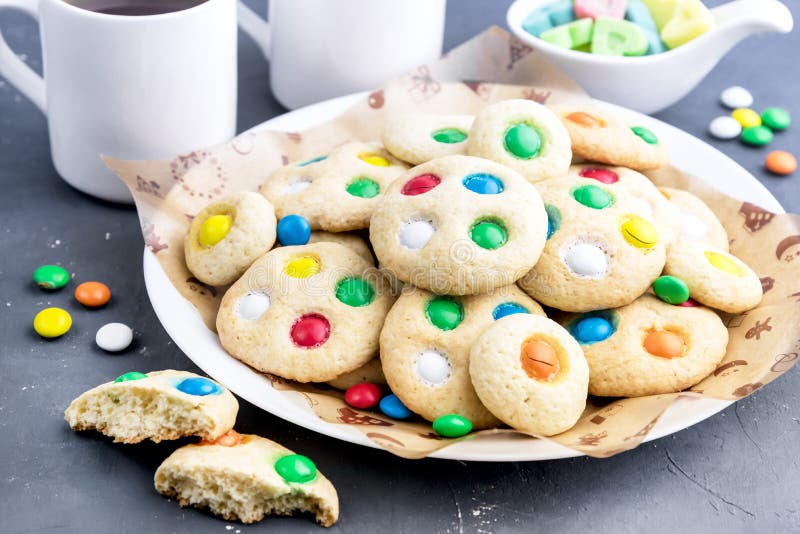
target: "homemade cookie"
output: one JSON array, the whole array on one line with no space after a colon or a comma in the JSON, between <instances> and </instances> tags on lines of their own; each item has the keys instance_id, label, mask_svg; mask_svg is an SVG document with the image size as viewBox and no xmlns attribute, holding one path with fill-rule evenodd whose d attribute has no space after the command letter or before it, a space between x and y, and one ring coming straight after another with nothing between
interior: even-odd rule
<instances>
[{"instance_id":1,"label":"homemade cookie","mask_svg":"<svg viewBox=\"0 0 800 534\"><path fill-rule=\"evenodd\" d=\"M571 166L568 176L575 178L579 177L592 179L609 187L612 191L620 188L625 190L629 195L633 212L644 217L652 219L656 225L664 241L667 246L677 239L681 229L681 223L678 210L670 202L646 176L629 168L584 163Z\"/></svg>"},{"instance_id":2,"label":"homemade cookie","mask_svg":"<svg viewBox=\"0 0 800 534\"><path fill-rule=\"evenodd\" d=\"M440 157L466 153L467 141L469 133L474 117L467 115L440 115L420 113L397 113L388 117L385 123L381 140L386 149L399 159L415 165Z\"/></svg>"},{"instance_id":3,"label":"homemade cookie","mask_svg":"<svg viewBox=\"0 0 800 534\"><path fill-rule=\"evenodd\" d=\"M625 119L606 111L581 105L562 105L552 108L568 131L574 155L592 161L630 168L639 171L654 169L666 164L668 160L668 153L654 132L642 126L628 123Z\"/></svg>"},{"instance_id":4,"label":"homemade cookie","mask_svg":"<svg viewBox=\"0 0 800 534\"><path fill-rule=\"evenodd\" d=\"M711 246L725 251L729 251L729 241L727 233L719 220L713 212L700 198L684 190L666 187L660 187L661 194L678 210L680 226L680 240L701 243L706 243Z\"/></svg>"},{"instance_id":5,"label":"homemade cookie","mask_svg":"<svg viewBox=\"0 0 800 534\"><path fill-rule=\"evenodd\" d=\"M320 473L310 459L260 436L240 434L232 430L215 441L183 446L171 454L157 469L154 479L155 489L164 496L177 499L180 505L207 509L227 520L239 520L246 524L261 520L266 515L291 515L296 512L312 513L320 525L328 527L337 522L339 511L338 495L332 483Z\"/></svg>"},{"instance_id":6,"label":"homemade cookie","mask_svg":"<svg viewBox=\"0 0 800 534\"><path fill-rule=\"evenodd\" d=\"M531 314L518 314L501 319L484 330L471 347L469 373L478 397L493 414L510 426L521 431L543 436L551 436L565 431L575 425L585 408L589 378L589 369L580 346L559 324L545 317Z\"/></svg>"},{"instance_id":7,"label":"homemade cookie","mask_svg":"<svg viewBox=\"0 0 800 534\"><path fill-rule=\"evenodd\" d=\"M493 160L514 169L531 182L535 182L565 175L572 159L569 135L556 116L547 107L529 100L513 99L498 102L485 107L476 117L470 132L467 148L467 154Z\"/></svg>"},{"instance_id":8,"label":"homemade cookie","mask_svg":"<svg viewBox=\"0 0 800 534\"><path fill-rule=\"evenodd\" d=\"M407 165L394 157L378 143L350 142L337 147L326 156L282 167L276 171L261 185L260 192L272 203L279 218L292 214L301 215L307 219L312 230L325 230L333 232L340 232L367 228L373 210L383 193L392 181L408 169Z\"/></svg>"},{"instance_id":9,"label":"homemade cookie","mask_svg":"<svg viewBox=\"0 0 800 534\"><path fill-rule=\"evenodd\" d=\"M341 232L337 233L322 231L315 231L311 233L308 243L329 242L338 243L352 250L371 264L374 264L374 257L369 246L364 239L355 233L349 232Z\"/></svg>"},{"instance_id":10,"label":"homemade cookie","mask_svg":"<svg viewBox=\"0 0 800 534\"><path fill-rule=\"evenodd\" d=\"M264 255L225 293L218 312L216 324L221 344L231 355L260 371L303 382L325 382L360 367L377 355L379 334L385 316L394 300L384 276L368 262L349 249L337 243L322 242L307 245L276 248Z\"/></svg>"},{"instance_id":11,"label":"homemade cookie","mask_svg":"<svg viewBox=\"0 0 800 534\"><path fill-rule=\"evenodd\" d=\"M565 326L581 345L590 369L589 393L597 396L630 397L668 393L681 391L697 383L713 371L725 355L728 341L728 332L718 315L711 310L700 306L670 305L650 295L644 295L631 304L614 310L594 312L566 319Z\"/></svg>"},{"instance_id":12,"label":"homemade cookie","mask_svg":"<svg viewBox=\"0 0 800 534\"><path fill-rule=\"evenodd\" d=\"M184 242L185 259L188 268L197 279L204 283L214 286L224 286L233 282L260 256L274 246L276 235L276 219L272 205L261 195L251 192L237 192L211 203L195 216Z\"/></svg>"},{"instance_id":13,"label":"homemade cookie","mask_svg":"<svg viewBox=\"0 0 800 534\"><path fill-rule=\"evenodd\" d=\"M541 199L535 188L516 172L504 166L484 159L466 156L449 156L427 162L412 169L392 184L375 210L370 227L370 240L381 266L402 281L441 294L463 295L483 292L512 283L526 273L538 259L546 237L547 219Z\"/></svg>"},{"instance_id":14,"label":"homemade cookie","mask_svg":"<svg viewBox=\"0 0 800 534\"><path fill-rule=\"evenodd\" d=\"M663 273L680 278L688 286L691 298L707 306L729 313L740 313L756 307L761 301L763 294L761 282L757 274L741 260L728 252L699 243L689 242L682 242L670 248Z\"/></svg>"},{"instance_id":15,"label":"homemade cookie","mask_svg":"<svg viewBox=\"0 0 800 534\"><path fill-rule=\"evenodd\" d=\"M438 296L422 289L407 287L388 314L380 337L381 359L386 379L393 393L412 411L431 421L442 415L455 414L468 418L475 429L496 426L500 422L483 405L474 392L469 374L469 351L472 343L486 326L505 316L520 313L544 315L542 308L514 285L509 285L486 294L461 297Z\"/></svg>"},{"instance_id":16,"label":"homemade cookie","mask_svg":"<svg viewBox=\"0 0 800 534\"><path fill-rule=\"evenodd\" d=\"M387 384L382 368L380 357L375 357L364 365L354 370L339 376L336 379L328 381L327 384L337 389L344 391L358 384L366 382L381 385Z\"/></svg>"},{"instance_id":17,"label":"homemade cookie","mask_svg":"<svg viewBox=\"0 0 800 534\"><path fill-rule=\"evenodd\" d=\"M578 312L622 306L628 304L644 293L661 273L665 262L666 248L662 231L654 221L637 212L641 202L635 202L626 190L607 185L590 178L572 176L540 182L537 186L545 203L548 216L548 238L541 257L532 270L519 281L518 285L537 301L562 310Z\"/></svg>"},{"instance_id":18,"label":"homemade cookie","mask_svg":"<svg viewBox=\"0 0 800 534\"><path fill-rule=\"evenodd\" d=\"M154 442L177 439L186 436L197 436L212 440L224 434L233 427L238 410L238 402L228 390L212 380L184 371L167 370L148 373L128 372L111 382L100 385L82 394L72 402L65 412L65 418L74 431L94 429L113 438L117 442L133 444L148 439Z\"/></svg>"}]
</instances>

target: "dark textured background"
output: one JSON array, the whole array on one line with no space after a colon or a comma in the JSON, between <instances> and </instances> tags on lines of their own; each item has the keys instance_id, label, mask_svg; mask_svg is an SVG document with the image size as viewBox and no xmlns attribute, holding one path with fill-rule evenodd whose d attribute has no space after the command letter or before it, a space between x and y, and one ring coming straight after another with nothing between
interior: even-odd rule
<instances>
[{"instance_id":1,"label":"dark textured background","mask_svg":"<svg viewBox=\"0 0 800 534\"><path fill-rule=\"evenodd\" d=\"M80 392L132 369L197 369L171 342L150 308L142 276L142 239L134 209L99 202L70 189L56 174L51 164L44 116L0 78L0 224L2 252L0 268L0 532L165 532L316 531L308 518L270 519L251 527L227 523L200 512L181 509L154 492L151 479L158 464L177 446L173 443L118 446L92 433L72 434L62 417L65 406ZM606 532L727 532L800 530L798 442L800 435L800 373L794 371L712 418L679 433L607 460L575 459L537 463L487 464L434 460L408 461L317 435L242 403L237 429L273 438L312 458L338 488L343 512L334 532L507 532L511 531ZM800 71L797 58L800 42L797 31L788 36L755 36L738 45L694 92L658 117L704 139L708 122L723 111L717 101L720 90L739 83L754 92L757 107L784 105L800 120ZM267 64L251 40L241 36L239 63L239 131L284 112L269 94ZM43 263L62 263L81 280L107 281L115 294L111 304L101 311L85 311L71 299L71 288L47 295L30 283L32 270ZM453 47L493 23L503 26L508 0L450 0L445 48ZM767 149L750 149L735 141L714 143L764 182L789 211L800 212L799 175L786 178L769 177L760 167ZM0 10L0 24L11 46L36 68L42 67L35 23L18 13ZM73 314L74 327L66 337L48 343L32 333L31 318L45 305L63 306ZM125 322L137 330L135 345L121 356L104 355L92 342L97 327L113 320ZM800 126L776 137L770 148L799 149ZM264 2L249 1L259 12L265 13ZM789 0L796 18L800 16L798 1Z\"/></svg>"}]
</instances>

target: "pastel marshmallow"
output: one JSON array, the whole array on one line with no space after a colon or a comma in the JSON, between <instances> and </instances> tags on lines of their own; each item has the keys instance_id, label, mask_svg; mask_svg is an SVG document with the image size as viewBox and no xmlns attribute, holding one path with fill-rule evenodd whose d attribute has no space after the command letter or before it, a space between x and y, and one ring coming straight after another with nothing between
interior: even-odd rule
<instances>
[{"instance_id":1,"label":"pastel marshmallow","mask_svg":"<svg viewBox=\"0 0 800 534\"><path fill-rule=\"evenodd\" d=\"M595 22L591 53L614 56L640 56L645 54L649 48L649 44L642 30L633 23L623 20L600 17Z\"/></svg>"},{"instance_id":2,"label":"pastel marshmallow","mask_svg":"<svg viewBox=\"0 0 800 534\"><path fill-rule=\"evenodd\" d=\"M700 0L683 0L677 8L673 15L661 29L661 38L668 47L675 48L687 43L712 29L715 24L713 14L704 6Z\"/></svg>"},{"instance_id":3,"label":"pastel marshmallow","mask_svg":"<svg viewBox=\"0 0 800 534\"><path fill-rule=\"evenodd\" d=\"M584 18L573 22L553 28L542 33L540 37L543 40L552 44L566 48L575 49L587 45L591 43L593 34L594 22L591 18Z\"/></svg>"},{"instance_id":4,"label":"pastel marshmallow","mask_svg":"<svg viewBox=\"0 0 800 534\"><path fill-rule=\"evenodd\" d=\"M599 17L605 17L617 19L623 19L626 11L627 4L626 0L574 0L574 12L576 18L590 18L595 19Z\"/></svg>"}]
</instances>

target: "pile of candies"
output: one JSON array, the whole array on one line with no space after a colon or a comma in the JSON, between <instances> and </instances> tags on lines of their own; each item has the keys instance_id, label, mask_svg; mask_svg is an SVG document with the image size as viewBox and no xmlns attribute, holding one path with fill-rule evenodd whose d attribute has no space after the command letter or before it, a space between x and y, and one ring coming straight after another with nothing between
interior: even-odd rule
<instances>
[{"instance_id":1,"label":"pile of candies","mask_svg":"<svg viewBox=\"0 0 800 534\"><path fill-rule=\"evenodd\" d=\"M72 317L65 309L58 307L49 307L38 312L34 319L33 324L35 332L44 338L53 339L65 335L70 329L72 325ZM100 348L108 352L118 352L127 348L133 340L133 330L123 323L108 323L99 329L95 337L95 341ZM73 295L76 301L89 309L96 309L104 306L111 300L111 292L108 286L100 282L94 281L89 281L79 284L75 289ZM50 292L59 290L66 286L70 280L69 272L61 266L55 265L42 265L34 271L33 280L42 289Z\"/></svg>"},{"instance_id":2,"label":"pile of candies","mask_svg":"<svg viewBox=\"0 0 800 534\"><path fill-rule=\"evenodd\" d=\"M768 107L759 114L751 108L755 100L750 92L739 86L733 86L724 90L719 97L722 105L732 110L731 114L717 117L709 125L709 132L713 137L724 140L739 138L746 145L756 147L764 147L773 141L775 132L785 131L791 125L791 118L788 111L779 107ZM787 175L793 173L797 167L797 160L791 153L779 150L770 152L765 159L765 166L768 171L777 175Z\"/></svg>"},{"instance_id":3,"label":"pile of candies","mask_svg":"<svg viewBox=\"0 0 800 534\"><path fill-rule=\"evenodd\" d=\"M523 29L532 35L556 46L594 54L617 56L638 56L658 54L680 46L711 30L715 24L713 16L700 0L559 0L532 11L523 22Z\"/></svg>"}]
</instances>

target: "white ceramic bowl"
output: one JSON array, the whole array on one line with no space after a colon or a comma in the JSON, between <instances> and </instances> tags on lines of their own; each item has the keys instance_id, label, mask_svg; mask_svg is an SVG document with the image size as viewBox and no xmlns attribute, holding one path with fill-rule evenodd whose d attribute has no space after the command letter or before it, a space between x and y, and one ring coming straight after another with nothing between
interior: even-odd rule
<instances>
[{"instance_id":1,"label":"white ceramic bowl","mask_svg":"<svg viewBox=\"0 0 800 534\"><path fill-rule=\"evenodd\" d=\"M522 24L527 15L535 9L551 3L556 0L516 0L507 11L507 24L516 36L545 56L581 85L592 97L627 107L645 113L655 113L675 103L693 89L729 50L743 38L753 33L764 32L788 33L793 27L793 18L787 7L777 0L734 0L711 10L717 23L714 29L682 46L661 54L637 57L612 57L579 52L553 45L535 37L523 29Z\"/></svg>"}]
</instances>

